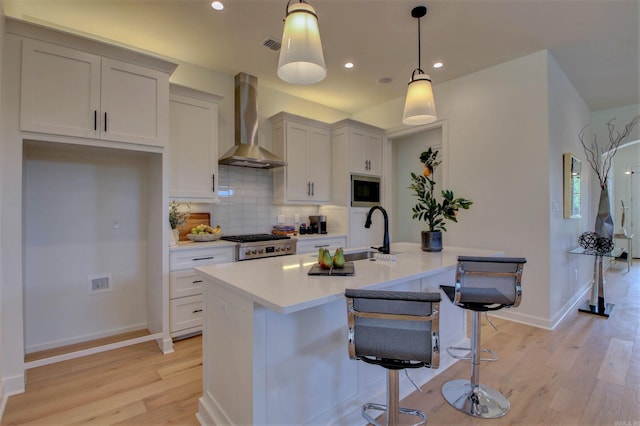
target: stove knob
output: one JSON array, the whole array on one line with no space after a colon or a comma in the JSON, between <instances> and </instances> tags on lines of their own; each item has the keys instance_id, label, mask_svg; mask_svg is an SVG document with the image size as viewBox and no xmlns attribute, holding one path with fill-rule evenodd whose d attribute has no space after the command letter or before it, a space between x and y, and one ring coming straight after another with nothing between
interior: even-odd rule
<instances>
[{"instance_id":1,"label":"stove knob","mask_svg":"<svg viewBox=\"0 0 640 426\"><path fill-rule=\"evenodd\" d=\"M259 254L263 254L264 253L264 249L259 249L258 252Z\"/></svg>"}]
</instances>

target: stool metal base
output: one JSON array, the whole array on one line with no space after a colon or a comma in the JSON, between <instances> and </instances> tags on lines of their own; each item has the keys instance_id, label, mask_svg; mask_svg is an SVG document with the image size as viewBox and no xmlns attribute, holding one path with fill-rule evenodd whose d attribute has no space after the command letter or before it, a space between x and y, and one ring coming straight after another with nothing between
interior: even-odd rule
<instances>
[{"instance_id":1,"label":"stool metal base","mask_svg":"<svg viewBox=\"0 0 640 426\"><path fill-rule=\"evenodd\" d=\"M367 403L362 406L362 416L371 424L375 426L383 426L367 413L367 410L375 410L383 412L387 412L387 406L382 404L372 403ZM399 407L397 412L403 414L412 415L421 418L420 422L413 424L413 426L426 425L426 416L423 412L419 410ZM393 415L389 416L388 414L387 418L390 425L396 424L394 417L398 417Z\"/></svg>"},{"instance_id":2,"label":"stool metal base","mask_svg":"<svg viewBox=\"0 0 640 426\"><path fill-rule=\"evenodd\" d=\"M490 387L481 385L473 386L469 380L453 380L443 384L442 391L443 396L447 402L455 408L464 413L473 416L483 418L498 418L503 416L510 410L510 403L500 392Z\"/></svg>"}]
</instances>

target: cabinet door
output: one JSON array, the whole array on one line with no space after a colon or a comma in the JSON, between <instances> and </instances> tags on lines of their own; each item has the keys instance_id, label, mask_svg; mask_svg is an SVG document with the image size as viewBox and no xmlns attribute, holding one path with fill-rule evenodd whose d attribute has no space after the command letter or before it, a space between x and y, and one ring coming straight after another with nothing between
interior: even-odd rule
<instances>
[{"instance_id":1,"label":"cabinet door","mask_svg":"<svg viewBox=\"0 0 640 426\"><path fill-rule=\"evenodd\" d=\"M380 176L382 173L382 137L377 134L358 129L350 129L349 138L350 172L359 174Z\"/></svg>"},{"instance_id":2,"label":"cabinet door","mask_svg":"<svg viewBox=\"0 0 640 426\"><path fill-rule=\"evenodd\" d=\"M102 112L99 120L103 139L115 141L137 143L147 145L164 146L163 129L168 120L168 76L160 72L148 69L135 65L109 59L103 57L102 65L101 108Z\"/></svg>"},{"instance_id":3,"label":"cabinet door","mask_svg":"<svg viewBox=\"0 0 640 426\"><path fill-rule=\"evenodd\" d=\"M311 183L307 173L307 150L309 135L309 130L306 126L290 122L286 122L286 137L287 166L286 174L287 196L288 200L299 201L309 201L311 192Z\"/></svg>"},{"instance_id":4,"label":"cabinet door","mask_svg":"<svg viewBox=\"0 0 640 426\"><path fill-rule=\"evenodd\" d=\"M81 137L94 138L99 137L98 120L100 112L100 57L72 49L33 40L23 39L20 126L21 130Z\"/></svg>"},{"instance_id":5,"label":"cabinet door","mask_svg":"<svg viewBox=\"0 0 640 426\"><path fill-rule=\"evenodd\" d=\"M381 135L376 134L372 133L368 133L367 136L366 153L367 151L368 168L367 172L372 175L381 176L382 174L382 139Z\"/></svg>"},{"instance_id":6,"label":"cabinet door","mask_svg":"<svg viewBox=\"0 0 640 426\"><path fill-rule=\"evenodd\" d=\"M311 197L314 201L321 202L330 202L331 172L331 143L330 134L327 130L310 127L308 132L307 151L307 178L311 183Z\"/></svg>"},{"instance_id":7,"label":"cabinet door","mask_svg":"<svg viewBox=\"0 0 640 426\"><path fill-rule=\"evenodd\" d=\"M218 146L217 136L218 110L217 104L172 93L170 97L169 146L169 198L198 202L214 202L218 201L215 178L217 174L218 166L217 160Z\"/></svg>"},{"instance_id":8,"label":"cabinet door","mask_svg":"<svg viewBox=\"0 0 640 426\"><path fill-rule=\"evenodd\" d=\"M367 146L368 138L366 132L358 129L349 129L349 157L350 171L353 173L364 174L368 174L367 161Z\"/></svg>"}]
</instances>

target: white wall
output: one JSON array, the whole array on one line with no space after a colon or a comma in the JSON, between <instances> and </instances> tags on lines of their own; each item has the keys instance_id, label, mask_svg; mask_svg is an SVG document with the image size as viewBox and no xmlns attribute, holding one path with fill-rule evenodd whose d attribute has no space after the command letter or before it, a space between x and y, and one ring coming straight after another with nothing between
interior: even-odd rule
<instances>
[{"instance_id":1,"label":"white wall","mask_svg":"<svg viewBox=\"0 0 640 426\"><path fill-rule=\"evenodd\" d=\"M391 230L392 242L408 242L421 243L421 231L429 229L425 221L412 220L412 209L417 201L413 191L409 190L411 171L419 175L425 170L419 160L420 154L429 147L439 151L438 159L443 160L442 139L442 131L441 127L437 127L405 136L392 139L392 168L391 185L392 207L390 221L392 225ZM433 177L436 183L435 193L439 194L443 186L443 167L437 167ZM456 223L448 222L451 226L455 227ZM461 196L456 192L456 196ZM464 211L459 214L464 215ZM438 199L442 198L438 195Z\"/></svg>"},{"instance_id":2,"label":"white wall","mask_svg":"<svg viewBox=\"0 0 640 426\"><path fill-rule=\"evenodd\" d=\"M528 260L523 279L524 298L519 309L501 314L544 327L552 328L569 302L577 297L575 293L592 270L582 264L584 260L570 259L565 250L575 243L582 220L562 220L562 152L566 149L577 152L577 133L590 119L588 109L548 52L542 51L434 86L439 118L448 122L446 187L474 201L470 210L462 212L459 223L451 225L445 236L445 245L464 246L502 250L511 256L524 256ZM387 129L399 129L404 99L400 98L355 114L354 118ZM569 268L575 269L574 262L580 270L578 280L569 281ZM552 211L556 201L560 209L556 212ZM584 205L585 211L592 211L589 205Z\"/></svg>"},{"instance_id":3,"label":"white wall","mask_svg":"<svg viewBox=\"0 0 640 426\"><path fill-rule=\"evenodd\" d=\"M0 420L1 420L6 404L7 396L5 392L3 377L3 366L4 350L3 331L1 326L0 329ZM0 300L2 300L2 289L4 280L1 260L3 251L2 248L2 214L3 208L2 187L2 173L0 173ZM0 0L0 58L4 57L3 56L4 36L5 32L4 19L4 0ZM0 99L2 96L2 72L1 59L0 62ZM4 322L5 318L3 316L2 307L2 303L0 303L0 324ZM0 143L0 157L2 157L2 143ZM2 123L0 120L0 135L2 135ZM0 102L0 118L2 115L2 106Z\"/></svg>"},{"instance_id":4,"label":"white wall","mask_svg":"<svg viewBox=\"0 0 640 426\"><path fill-rule=\"evenodd\" d=\"M146 316L147 259L146 255L150 178L145 154L136 155L129 152L92 148L79 150L74 146L46 142L38 144L26 144L24 151L23 181L24 252L25 348L28 353L148 327ZM110 275L110 292L89 292L89 276Z\"/></svg>"},{"instance_id":5,"label":"white wall","mask_svg":"<svg viewBox=\"0 0 640 426\"><path fill-rule=\"evenodd\" d=\"M599 191L599 186L594 175L588 167L583 149L578 137L580 130L589 124L591 116L587 105L550 54L548 63L549 123L549 152L548 156L549 172L549 199L551 203L551 209L549 233L549 295L550 317L552 324L556 324L561 318L563 314L581 293L589 287L593 272L593 260L592 256L568 255L567 251L577 246L577 237L584 231L593 231ZM582 217L577 219L563 219L563 153L571 153L582 161L581 187L582 193L581 207Z\"/></svg>"}]
</instances>

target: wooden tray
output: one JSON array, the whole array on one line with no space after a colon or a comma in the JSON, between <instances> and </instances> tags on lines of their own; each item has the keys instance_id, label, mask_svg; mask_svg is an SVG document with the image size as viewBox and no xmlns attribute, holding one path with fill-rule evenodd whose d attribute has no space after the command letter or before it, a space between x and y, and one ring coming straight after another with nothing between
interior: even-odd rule
<instances>
[{"instance_id":1,"label":"wooden tray","mask_svg":"<svg viewBox=\"0 0 640 426\"><path fill-rule=\"evenodd\" d=\"M318 264L313 265L311 269L308 271L308 275L330 276L347 276L354 275L355 271L353 262L346 262L344 268L334 268L330 270L324 269Z\"/></svg>"},{"instance_id":2,"label":"wooden tray","mask_svg":"<svg viewBox=\"0 0 640 426\"><path fill-rule=\"evenodd\" d=\"M179 231L179 241L189 241L188 237L185 235L189 234L192 228L200 224L209 225L210 227L210 213L190 213L189 218L186 223L181 226L176 227Z\"/></svg>"}]
</instances>

